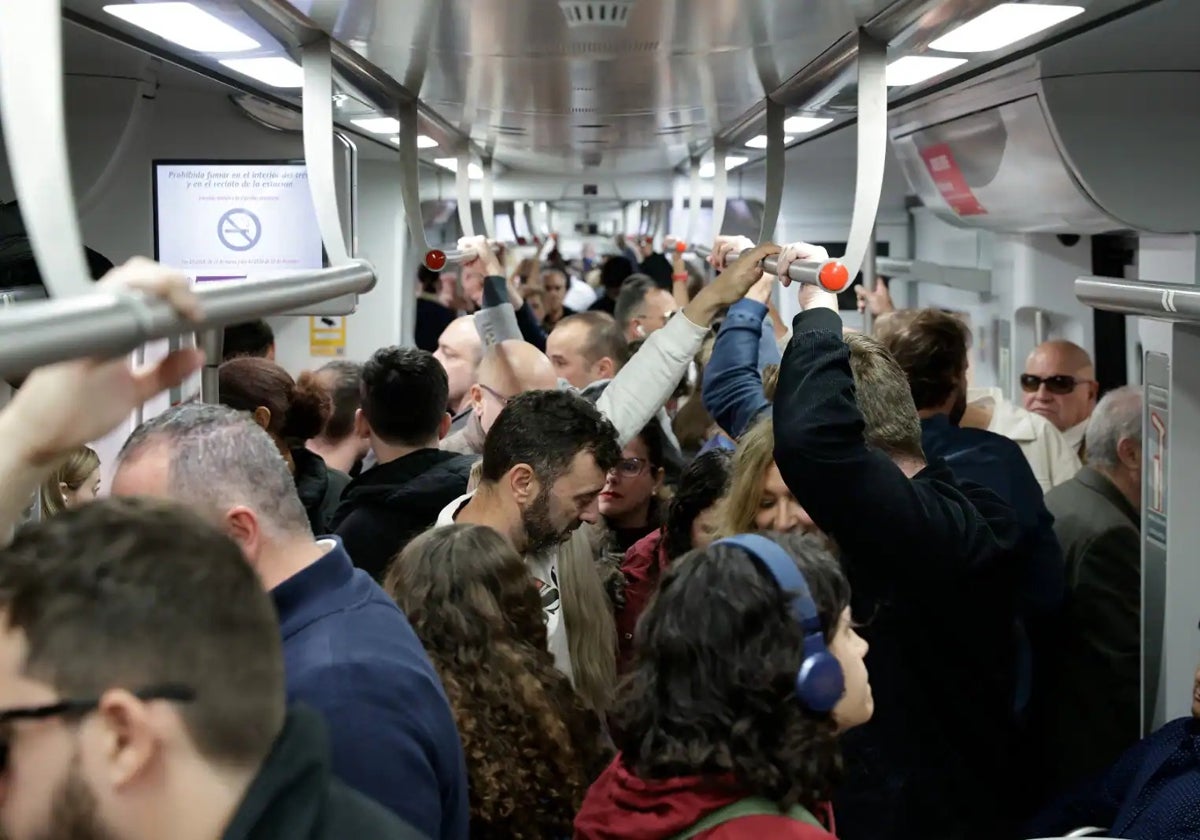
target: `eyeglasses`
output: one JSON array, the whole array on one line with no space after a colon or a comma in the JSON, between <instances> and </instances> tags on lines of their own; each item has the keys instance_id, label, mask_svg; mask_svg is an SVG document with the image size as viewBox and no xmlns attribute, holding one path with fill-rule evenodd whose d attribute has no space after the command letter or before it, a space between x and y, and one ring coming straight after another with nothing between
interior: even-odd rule
<instances>
[{"instance_id":1,"label":"eyeglasses","mask_svg":"<svg viewBox=\"0 0 1200 840\"><path fill-rule=\"evenodd\" d=\"M615 473L627 478L635 478L645 470L649 463L647 460L636 458L625 459L621 461L608 472Z\"/></svg>"},{"instance_id":2,"label":"eyeglasses","mask_svg":"<svg viewBox=\"0 0 1200 840\"><path fill-rule=\"evenodd\" d=\"M90 713L99 707L101 699L67 699L48 705L0 710L0 772L7 770L10 745L8 727L13 722L23 720L42 720L54 717L79 717ZM194 690L184 685L167 685L155 686L132 692L135 697L145 702L159 700L186 703L196 700L196 694Z\"/></svg>"},{"instance_id":3,"label":"eyeglasses","mask_svg":"<svg viewBox=\"0 0 1200 840\"><path fill-rule=\"evenodd\" d=\"M1023 391L1027 393L1036 393L1043 383L1049 392L1056 395L1065 395L1070 393L1081 384L1085 384L1089 381L1066 375L1055 375L1047 377L1041 377L1031 374L1022 374L1019 379Z\"/></svg>"},{"instance_id":4,"label":"eyeglasses","mask_svg":"<svg viewBox=\"0 0 1200 840\"><path fill-rule=\"evenodd\" d=\"M495 390L481 383L478 383L480 388L499 402L502 407L507 407L508 403L514 398L504 396Z\"/></svg>"}]
</instances>

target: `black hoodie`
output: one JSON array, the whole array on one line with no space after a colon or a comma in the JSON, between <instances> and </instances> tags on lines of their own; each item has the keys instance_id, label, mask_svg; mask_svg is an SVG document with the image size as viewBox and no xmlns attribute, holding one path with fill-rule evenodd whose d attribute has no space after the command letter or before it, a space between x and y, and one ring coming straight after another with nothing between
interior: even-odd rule
<instances>
[{"instance_id":1,"label":"black hoodie","mask_svg":"<svg viewBox=\"0 0 1200 840\"><path fill-rule=\"evenodd\" d=\"M466 492L471 468L479 456L458 454L437 449L422 449L392 461L372 467L350 483L342 494L342 502L333 519L332 527L356 566L381 581L393 559L411 539L434 524L445 506Z\"/></svg>"},{"instance_id":2,"label":"black hoodie","mask_svg":"<svg viewBox=\"0 0 1200 840\"><path fill-rule=\"evenodd\" d=\"M331 775L328 744L322 724L315 713L301 706L290 710L285 725L225 831L222 840L428 840L425 836L377 804L342 784Z\"/></svg>"},{"instance_id":3,"label":"black hoodie","mask_svg":"<svg viewBox=\"0 0 1200 840\"><path fill-rule=\"evenodd\" d=\"M344 473L328 467L320 456L304 448L295 448L290 450L295 467L294 480L298 494L305 508L315 537L330 534L333 517L339 506L341 495L350 482L350 478Z\"/></svg>"}]
</instances>

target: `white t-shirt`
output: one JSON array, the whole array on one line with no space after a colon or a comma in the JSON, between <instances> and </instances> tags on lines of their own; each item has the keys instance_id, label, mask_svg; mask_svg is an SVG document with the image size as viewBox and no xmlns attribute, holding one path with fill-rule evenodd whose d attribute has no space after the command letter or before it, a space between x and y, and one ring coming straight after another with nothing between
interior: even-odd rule
<instances>
[{"instance_id":1,"label":"white t-shirt","mask_svg":"<svg viewBox=\"0 0 1200 840\"><path fill-rule=\"evenodd\" d=\"M1019 445L1044 492L1074 477L1081 467L1077 451L1057 428L1043 417L1015 405L1004 398L999 389L969 389L969 398L972 403L991 410L992 417L988 430L1009 438Z\"/></svg>"}]
</instances>

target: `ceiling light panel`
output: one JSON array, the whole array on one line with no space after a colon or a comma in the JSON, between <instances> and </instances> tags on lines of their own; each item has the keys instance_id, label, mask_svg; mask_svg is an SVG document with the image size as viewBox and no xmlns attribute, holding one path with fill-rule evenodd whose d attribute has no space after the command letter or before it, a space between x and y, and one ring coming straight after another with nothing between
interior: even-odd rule
<instances>
[{"instance_id":1,"label":"ceiling light panel","mask_svg":"<svg viewBox=\"0 0 1200 840\"><path fill-rule=\"evenodd\" d=\"M158 2L160 3L116 4L104 6L102 10L113 16L187 49L203 53L223 53L253 50L262 46L259 42L204 10L188 2Z\"/></svg>"},{"instance_id":2,"label":"ceiling light panel","mask_svg":"<svg viewBox=\"0 0 1200 840\"><path fill-rule=\"evenodd\" d=\"M965 63L966 59L958 58L921 56L906 56L886 65L886 84L891 87L898 87L915 85L940 75Z\"/></svg>"},{"instance_id":3,"label":"ceiling light panel","mask_svg":"<svg viewBox=\"0 0 1200 840\"><path fill-rule=\"evenodd\" d=\"M438 142L434 139L425 135L417 135L417 145L418 149L428 149L438 147ZM398 134L389 138L390 142L398 146L401 141Z\"/></svg>"},{"instance_id":4,"label":"ceiling light panel","mask_svg":"<svg viewBox=\"0 0 1200 840\"><path fill-rule=\"evenodd\" d=\"M275 88L301 88L303 84L303 72L301 67L290 59L279 57L268 57L266 58L228 59L219 61L222 66Z\"/></svg>"},{"instance_id":5,"label":"ceiling light panel","mask_svg":"<svg viewBox=\"0 0 1200 840\"><path fill-rule=\"evenodd\" d=\"M1083 7L1074 5L1004 3L978 16L931 43L929 47L939 51L957 53L977 53L998 50L1059 24L1085 11Z\"/></svg>"},{"instance_id":6,"label":"ceiling light panel","mask_svg":"<svg viewBox=\"0 0 1200 840\"><path fill-rule=\"evenodd\" d=\"M452 172L457 173L458 158L437 158L434 162L438 165ZM483 172L480 166L471 161L468 166L468 178L472 180L479 180L483 178Z\"/></svg>"},{"instance_id":7,"label":"ceiling light panel","mask_svg":"<svg viewBox=\"0 0 1200 840\"><path fill-rule=\"evenodd\" d=\"M737 156L727 156L725 159L725 168L727 172L732 170L746 163L749 158ZM711 161L702 162L699 169L699 174L701 178L711 178L715 177L715 164Z\"/></svg>"},{"instance_id":8,"label":"ceiling light panel","mask_svg":"<svg viewBox=\"0 0 1200 840\"><path fill-rule=\"evenodd\" d=\"M812 132L833 122L832 118L808 116L795 116L785 120L783 125L784 131L790 134L800 134Z\"/></svg>"},{"instance_id":9,"label":"ceiling light panel","mask_svg":"<svg viewBox=\"0 0 1200 840\"><path fill-rule=\"evenodd\" d=\"M375 118L359 118L350 120L354 125L369 132L377 134L397 134L400 129L400 124L397 119L390 117L377 117Z\"/></svg>"},{"instance_id":10,"label":"ceiling light panel","mask_svg":"<svg viewBox=\"0 0 1200 840\"><path fill-rule=\"evenodd\" d=\"M754 149L766 149L768 146L768 137L765 135L759 135L752 138L745 143L746 147ZM782 139L785 144L792 142L795 138L786 134Z\"/></svg>"}]
</instances>

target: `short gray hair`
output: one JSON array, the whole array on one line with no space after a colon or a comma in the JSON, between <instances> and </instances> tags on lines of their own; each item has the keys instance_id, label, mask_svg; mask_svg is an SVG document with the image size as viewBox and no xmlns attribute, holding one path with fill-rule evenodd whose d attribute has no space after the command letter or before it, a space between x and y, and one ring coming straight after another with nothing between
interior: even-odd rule
<instances>
[{"instance_id":1,"label":"short gray hair","mask_svg":"<svg viewBox=\"0 0 1200 840\"><path fill-rule=\"evenodd\" d=\"M1140 447L1142 442L1143 394L1141 386L1125 386L1109 392L1099 401L1090 419L1085 436L1086 455L1089 465L1114 469L1119 464L1118 449L1119 442L1125 438L1135 440Z\"/></svg>"},{"instance_id":2,"label":"short gray hair","mask_svg":"<svg viewBox=\"0 0 1200 840\"><path fill-rule=\"evenodd\" d=\"M276 443L248 414L224 406L192 402L174 407L139 426L126 441L118 457L118 465L135 458L147 447L165 445L169 453L168 492L173 500L195 507L207 518L219 516L235 506L244 505L252 509L267 530L282 535L311 534L311 527L290 471Z\"/></svg>"}]
</instances>

